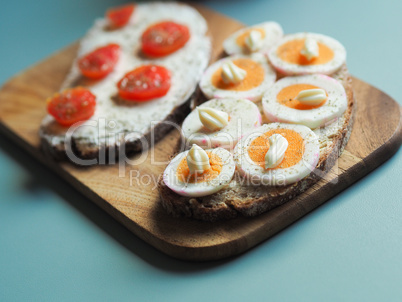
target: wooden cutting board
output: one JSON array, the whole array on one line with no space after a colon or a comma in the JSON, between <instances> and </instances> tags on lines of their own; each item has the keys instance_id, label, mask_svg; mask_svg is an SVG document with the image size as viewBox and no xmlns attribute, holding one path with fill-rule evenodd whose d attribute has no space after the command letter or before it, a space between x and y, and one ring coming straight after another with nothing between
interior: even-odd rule
<instances>
[{"instance_id":1,"label":"wooden cutting board","mask_svg":"<svg viewBox=\"0 0 402 302\"><path fill-rule=\"evenodd\" d=\"M121 170L117 165L86 168L78 168L66 163L58 163L44 156L39 149L38 129L41 121L45 114L45 99L58 90L66 74L69 70L77 49L76 43L19 74L7 82L0 91L0 131L44 164L49 167L138 236L164 253L180 259L199 261L218 259L242 253L288 226L367 174L392 156L400 147L402 140L401 111L399 105L387 95L366 83L354 78L353 83L358 108L354 129L345 151L328 175L303 194L289 202L269 212L254 218L241 217L227 222L210 223L174 218L167 215L161 206L155 183L177 145L179 134L174 130L149 151L145 162L137 166L127 166ZM197 7L208 21L214 45L213 60L222 55L222 41L231 33L243 26L241 23L202 7ZM151 165L152 156L162 164Z\"/></svg>"}]
</instances>

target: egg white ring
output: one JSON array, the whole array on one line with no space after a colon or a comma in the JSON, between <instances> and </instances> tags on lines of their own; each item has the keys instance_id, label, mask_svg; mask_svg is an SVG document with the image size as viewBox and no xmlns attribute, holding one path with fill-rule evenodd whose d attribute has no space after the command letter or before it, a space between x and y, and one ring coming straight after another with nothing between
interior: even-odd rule
<instances>
[{"instance_id":1,"label":"egg white ring","mask_svg":"<svg viewBox=\"0 0 402 302\"><path fill-rule=\"evenodd\" d=\"M228 151L222 148L216 148L207 150L220 157L222 164L222 169L219 175L214 179L198 183L186 183L179 180L176 174L177 173L177 169L180 163L187 155L189 151L185 151L177 155L168 165L163 174L163 181L171 190L182 196L191 197L200 197L210 195L219 191L229 184L233 177L235 170L235 165L232 154Z\"/></svg>"},{"instance_id":2,"label":"egg white ring","mask_svg":"<svg viewBox=\"0 0 402 302\"><path fill-rule=\"evenodd\" d=\"M280 123L271 123L269 124L265 124L240 140L234 151L234 158L239 174L247 178L251 184L273 186L281 186L291 184L301 180L312 172L315 168L318 162L320 154L319 151L319 143L317 135L312 130L305 126L299 125ZM299 162L292 166L287 168L280 168L271 170L267 170L254 162L250 157L248 153L248 149L252 141L258 137L273 129L290 129L300 134L304 141L304 153L302 158Z\"/></svg>"},{"instance_id":3,"label":"egg white ring","mask_svg":"<svg viewBox=\"0 0 402 302\"><path fill-rule=\"evenodd\" d=\"M320 74L314 74L316 75L311 75L288 77L283 78L276 82L264 95L262 101L264 115L265 115L270 122L279 122L301 124L313 129L323 126L333 121L344 113L347 107L347 97L346 92L342 84L334 78ZM314 85L325 90L328 96L326 102L320 107L308 110L300 110L288 107L279 103L277 100L277 96L280 91L286 87L295 84L307 84Z\"/></svg>"},{"instance_id":4,"label":"egg white ring","mask_svg":"<svg viewBox=\"0 0 402 302\"><path fill-rule=\"evenodd\" d=\"M235 55L226 57L216 62L207 68L202 77L200 83L200 87L205 96L209 99L216 98L226 98L247 99L251 101L256 102L260 100L264 92L275 82L276 78L276 73L269 64L265 56L259 53L255 53L249 56L243 55ZM264 71L264 79L260 85L256 87L249 90L243 91L239 91L220 89L214 86L211 81L212 76L218 68L220 68L224 63L241 58L250 59L258 63L263 67Z\"/></svg>"},{"instance_id":5,"label":"egg white ring","mask_svg":"<svg viewBox=\"0 0 402 302\"><path fill-rule=\"evenodd\" d=\"M264 30L265 34L264 39L263 37L261 48L255 52L265 52L278 42L283 36L283 30L281 26L276 22L271 21L269 22L265 22L248 27L239 30L229 36L223 43L223 47L225 51L228 55L239 54L250 54L250 51L240 46L236 43L237 38L246 31L252 29L256 28L260 28Z\"/></svg>"},{"instance_id":6,"label":"egg white ring","mask_svg":"<svg viewBox=\"0 0 402 302\"><path fill-rule=\"evenodd\" d=\"M268 53L268 57L275 69L284 74L289 75L298 75L319 73L328 75L333 73L339 69L346 61L346 51L343 45L338 41L333 38L321 34L311 33L306 33L298 33L287 35L274 46L271 49ZM301 65L288 63L279 57L277 51L280 46L290 41L298 39L305 39L310 37L330 48L334 53L334 58L325 64L313 65Z\"/></svg>"},{"instance_id":7,"label":"egg white ring","mask_svg":"<svg viewBox=\"0 0 402 302\"><path fill-rule=\"evenodd\" d=\"M223 111L229 114L230 119L227 125L221 129L216 131L210 131L204 128L199 118L197 110L192 111L186 118L182 125L182 136L188 146L195 144L205 149L212 148L221 147L229 150L233 150L238 141L244 134L249 132L257 127L261 126L261 114L257 106L251 101L244 99L211 99L198 107L209 107Z\"/></svg>"}]
</instances>

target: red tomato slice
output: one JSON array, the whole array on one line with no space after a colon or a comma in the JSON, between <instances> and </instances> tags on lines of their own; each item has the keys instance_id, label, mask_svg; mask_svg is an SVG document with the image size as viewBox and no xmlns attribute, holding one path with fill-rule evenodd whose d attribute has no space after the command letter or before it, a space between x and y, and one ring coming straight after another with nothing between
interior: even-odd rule
<instances>
[{"instance_id":1,"label":"red tomato slice","mask_svg":"<svg viewBox=\"0 0 402 302\"><path fill-rule=\"evenodd\" d=\"M89 119L94 113L96 105L96 97L89 90L82 87L68 89L60 93L57 93L52 97L47 100L47 109L49 113L55 118L57 122L63 126L70 126L75 123Z\"/></svg>"},{"instance_id":2,"label":"red tomato slice","mask_svg":"<svg viewBox=\"0 0 402 302\"><path fill-rule=\"evenodd\" d=\"M106 13L106 18L108 19L109 23L112 28L120 28L124 26L128 23L131 16L135 8L135 4L126 4L128 5L124 5L108 9Z\"/></svg>"},{"instance_id":3,"label":"red tomato slice","mask_svg":"<svg viewBox=\"0 0 402 302\"><path fill-rule=\"evenodd\" d=\"M147 55L154 57L158 57L165 56L174 52L183 47L190 38L190 33L188 27L184 25L179 24L169 21L158 23L151 26L142 34L142 51Z\"/></svg>"},{"instance_id":4,"label":"red tomato slice","mask_svg":"<svg viewBox=\"0 0 402 302\"><path fill-rule=\"evenodd\" d=\"M78 60L78 65L80 69L82 74L87 77L93 79L99 79L104 77L109 74L113 70L119 59L120 55L120 45L112 43L102 47L96 49Z\"/></svg>"},{"instance_id":5,"label":"red tomato slice","mask_svg":"<svg viewBox=\"0 0 402 302\"><path fill-rule=\"evenodd\" d=\"M119 96L124 99L142 102L166 95L171 85L171 74L169 70L162 66L154 65L143 65L127 73L117 84L119 92Z\"/></svg>"}]
</instances>

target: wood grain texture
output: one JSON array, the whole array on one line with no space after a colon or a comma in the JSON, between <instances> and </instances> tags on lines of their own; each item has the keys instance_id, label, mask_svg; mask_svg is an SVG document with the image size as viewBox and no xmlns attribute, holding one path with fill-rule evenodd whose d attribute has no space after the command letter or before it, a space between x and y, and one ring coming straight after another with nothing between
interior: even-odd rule
<instances>
[{"instance_id":1,"label":"wood grain texture","mask_svg":"<svg viewBox=\"0 0 402 302\"><path fill-rule=\"evenodd\" d=\"M354 129L345 151L335 166L325 177L303 194L280 207L254 218L240 217L230 221L211 223L169 217L161 207L156 186L157 179L177 147L179 136L178 131L173 131L146 153L145 161L140 164L121 167L117 165L106 166L102 165L86 168L79 168L66 163L60 164L43 155L39 148L40 143L38 133L40 123L45 114L45 98L59 89L60 85L69 69L77 48L76 43L14 77L1 88L0 95L0 130L3 135L7 135L21 147L55 171L91 200L97 204L141 238L163 252L177 258L196 261L203 261L222 258L241 253L272 236L311 211L374 169L393 155L400 147L402 140L402 127L400 106L388 96L379 90L359 80L354 78L353 85L358 106ZM223 53L221 47L223 39L243 25L240 23L202 7L197 7L208 21L214 45L213 61ZM139 154L130 160L139 159ZM158 163L151 164L156 159Z\"/></svg>"}]
</instances>

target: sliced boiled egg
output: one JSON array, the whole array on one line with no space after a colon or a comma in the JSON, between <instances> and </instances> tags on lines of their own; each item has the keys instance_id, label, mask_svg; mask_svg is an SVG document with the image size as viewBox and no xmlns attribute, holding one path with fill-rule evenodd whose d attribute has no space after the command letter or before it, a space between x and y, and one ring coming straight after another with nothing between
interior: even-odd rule
<instances>
[{"instance_id":1,"label":"sliced boiled egg","mask_svg":"<svg viewBox=\"0 0 402 302\"><path fill-rule=\"evenodd\" d=\"M294 183L302 179L311 173L315 168L319 159L319 145L318 138L314 132L306 126L281 123L273 123L269 124L265 124L242 138L234 149L234 158L239 174L247 178L250 184L255 185L281 186Z\"/></svg>"},{"instance_id":2,"label":"sliced boiled egg","mask_svg":"<svg viewBox=\"0 0 402 302\"><path fill-rule=\"evenodd\" d=\"M240 137L261 125L261 115L257 106L251 101L244 99L213 99L204 103L198 107L187 116L182 125L182 136L188 145L196 144L205 149L210 148L221 147L232 151Z\"/></svg>"},{"instance_id":3,"label":"sliced boiled egg","mask_svg":"<svg viewBox=\"0 0 402 302\"><path fill-rule=\"evenodd\" d=\"M237 31L231 35L224 41L223 46L226 53L230 55L235 54L249 54L255 52L262 52L266 51L282 38L283 34L283 30L279 24L275 22L264 22L256 25L241 29Z\"/></svg>"},{"instance_id":4,"label":"sliced boiled egg","mask_svg":"<svg viewBox=\"0 0 402 302\"><path fill-rule=\"evenodd\" d=\"M262 101L264 115L271 122L283 122L288 123L301 124L314 129L323 126L341 116L345 111L347 107L347 98L345 90L340 82L328 76L319 74L302 76L288 77L283 78L276 82L264 95Z\"/></svg>"},{"instance_id":5,"label":"sliced boiled egg","mask_svg":"<svg viewBox=\"0 0 402 302\"><path fill-rule=\"evenodd\" d=\"M200 197L212 194L217 192L230 183L235 171L235 164L231 153L225 149L219 148L204 150L195 145L189 150L178 154L168 165L163 174L163 181L168 187L179 195L191 197ZM198 167L191 173L189 166ZM204 163L206 155L209 161L207 165Z\"/></svg>"},{"instance_id":6,"label":"sliced boiled egg","mask_svg":"<svg viewBox=\"0 0 402 302\"><path fill-rule=\"evenodd\" d=\"M319 73L324 74L331 74L338 70L346 61L346 51L343 45L339 42L331 37L320 34L312 33L297 33L284 36L269 52L268 55L270 61L276 70L285 75L295 75Z\"/></svg>"},{"instance_id":7,"label":"sliced boiled egg","mask_svg":"<svg viewBox=\"0 0 402 302\"><path fill-rule=\"evenodd\" d=\"M209 67L204 74L200 82L200 87L202 91L207 98L225 98L248 99L255 102L260 100L264 91L270 87L276 80L276 73L269 65L264 55L256 53L249 56L241 55L230 56L216 62Z\"/></svg>"}]
</instances>

